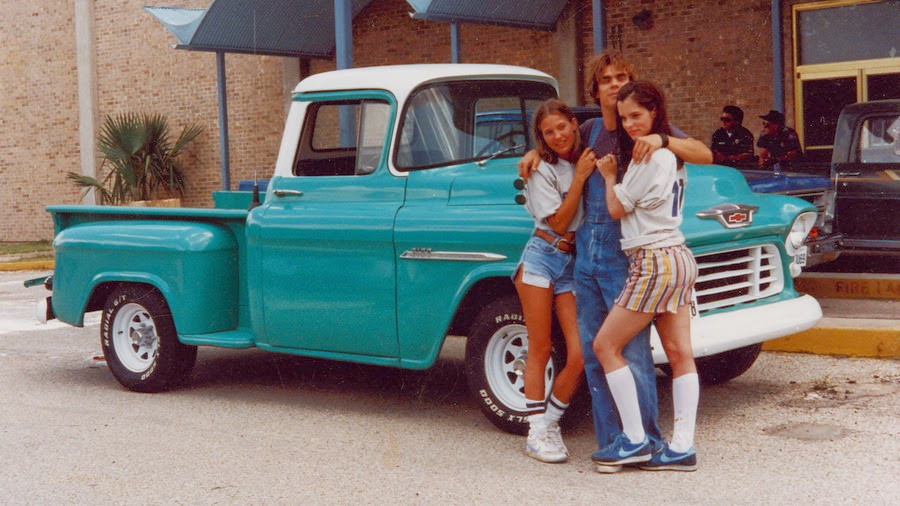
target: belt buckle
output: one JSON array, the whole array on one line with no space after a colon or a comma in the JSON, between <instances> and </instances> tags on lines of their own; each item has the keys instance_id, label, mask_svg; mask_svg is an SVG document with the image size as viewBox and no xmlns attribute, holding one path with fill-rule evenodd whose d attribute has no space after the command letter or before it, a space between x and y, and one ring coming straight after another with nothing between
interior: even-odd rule
<instances>
[{"instance_id":1,"label":"belt buckle","mask_svg":"<svg viewBox=\"0 0 900 506\"><path fill-rule=\"evenodd\" d=\"M561 252L564 253L570 253L574 248L574 244L566 239L562 238L561 238L557 241L556 245L556 249ZM563 245L564 244L568 245L569 249L569 251L567 251L563 250L561 246Z\"/></svg>"}]
</instances>

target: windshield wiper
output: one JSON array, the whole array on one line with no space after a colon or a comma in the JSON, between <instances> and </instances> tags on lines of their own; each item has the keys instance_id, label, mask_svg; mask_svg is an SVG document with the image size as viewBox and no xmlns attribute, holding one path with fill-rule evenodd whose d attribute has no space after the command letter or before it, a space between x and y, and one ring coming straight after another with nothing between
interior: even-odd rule
<instances>
[{"instance_id":1,"label":"windshield wiper","mask_svg":"<svg viewBox=\"0 0 900 506\"><path fill-rule=\"evenodd\" d=\"M485 158L475 163L479 166L484 166L488 162L493 159L499 156L508 152L516 150L525 146L524 142L523 144L514 145L497 151L491 154Z\"/></svg>"}]
</instances>

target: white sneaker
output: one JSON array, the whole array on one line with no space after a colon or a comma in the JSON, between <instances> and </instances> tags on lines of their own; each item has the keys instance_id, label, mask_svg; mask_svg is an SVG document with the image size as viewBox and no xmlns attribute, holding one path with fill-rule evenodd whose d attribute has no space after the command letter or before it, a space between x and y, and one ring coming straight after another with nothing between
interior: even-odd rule
<instances>
[{"instance_id":1,"label":"white sneaker","mask_svg":"<svg viewBox=\"0 0 900 506\"><path fill-rule=\"evenodd\" d=\"M555 445L556 449L562 452L567 456L570 455L568 450L562 439L560 425L556 422L551 422L548 426L547 433L548 431L548 436L552 443Z\"/></svg>"},{"instance_id":2,"label":"white sneaker","mask_svg":"<svg viewBox=\"0 0 900 506\"><path fill-rule=\"evenodd\" d=\"M526 454L531 457L543 462L550 463L558 463L565 462L568 458L567 454L559 449L547 430L528 435L526 446Z\"/></svg>"}]
</instances>

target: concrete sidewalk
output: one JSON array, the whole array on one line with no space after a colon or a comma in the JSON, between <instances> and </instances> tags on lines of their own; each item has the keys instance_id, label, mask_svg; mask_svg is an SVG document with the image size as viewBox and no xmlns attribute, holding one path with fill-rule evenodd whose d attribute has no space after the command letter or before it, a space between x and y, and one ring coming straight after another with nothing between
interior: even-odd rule
<instances>
[{"instance_id":1,"label":"concrete sidewalk","mask_svg":"<svg viewBox=\"0 0 900 506\"><path fill-rule=\"evenodd\" d=\"M798 291L811 294L817 299L823 309L823 317L815 327L803 332L764 343L764 350L867 357L900 358L900 274L891 274L804 273L794 281ZM0 260L0 271L31 270L52 272L53 260L32 260L9 256Z\"/></svg>"}]
</instances>

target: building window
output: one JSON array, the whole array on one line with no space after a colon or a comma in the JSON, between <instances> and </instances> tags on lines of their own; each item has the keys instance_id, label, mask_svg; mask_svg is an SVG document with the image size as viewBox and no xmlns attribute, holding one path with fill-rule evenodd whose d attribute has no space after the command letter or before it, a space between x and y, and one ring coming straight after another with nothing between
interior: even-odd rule
<instances>
[{"instance_id":1,"label":"building window","mask_svg":"<svg viewBox=\"0 0 900 506\"><path fill-rule=\"evenodd\" d=\"M813 4L801 4L796 6L795 17L797 52L800 65L818 64L894 57L896 52L900 50L897 46L900 29L900 0L891 0L878 2L842 2L820 2Z\"/></svg>"},{"instance_id":2,"label":"building window","mask_svg":"<svg viewBox=\"0 0 900 506\"><path fill-rule=\"evenodd\" d=\"M809 161L820 166L822 162L830 161L836 123L840 111L845 105L861 101L900 98L900 4L900 0L874 1L831 0L793 5L795 81L795 125Z\"/></svg>"}]
</instances>

